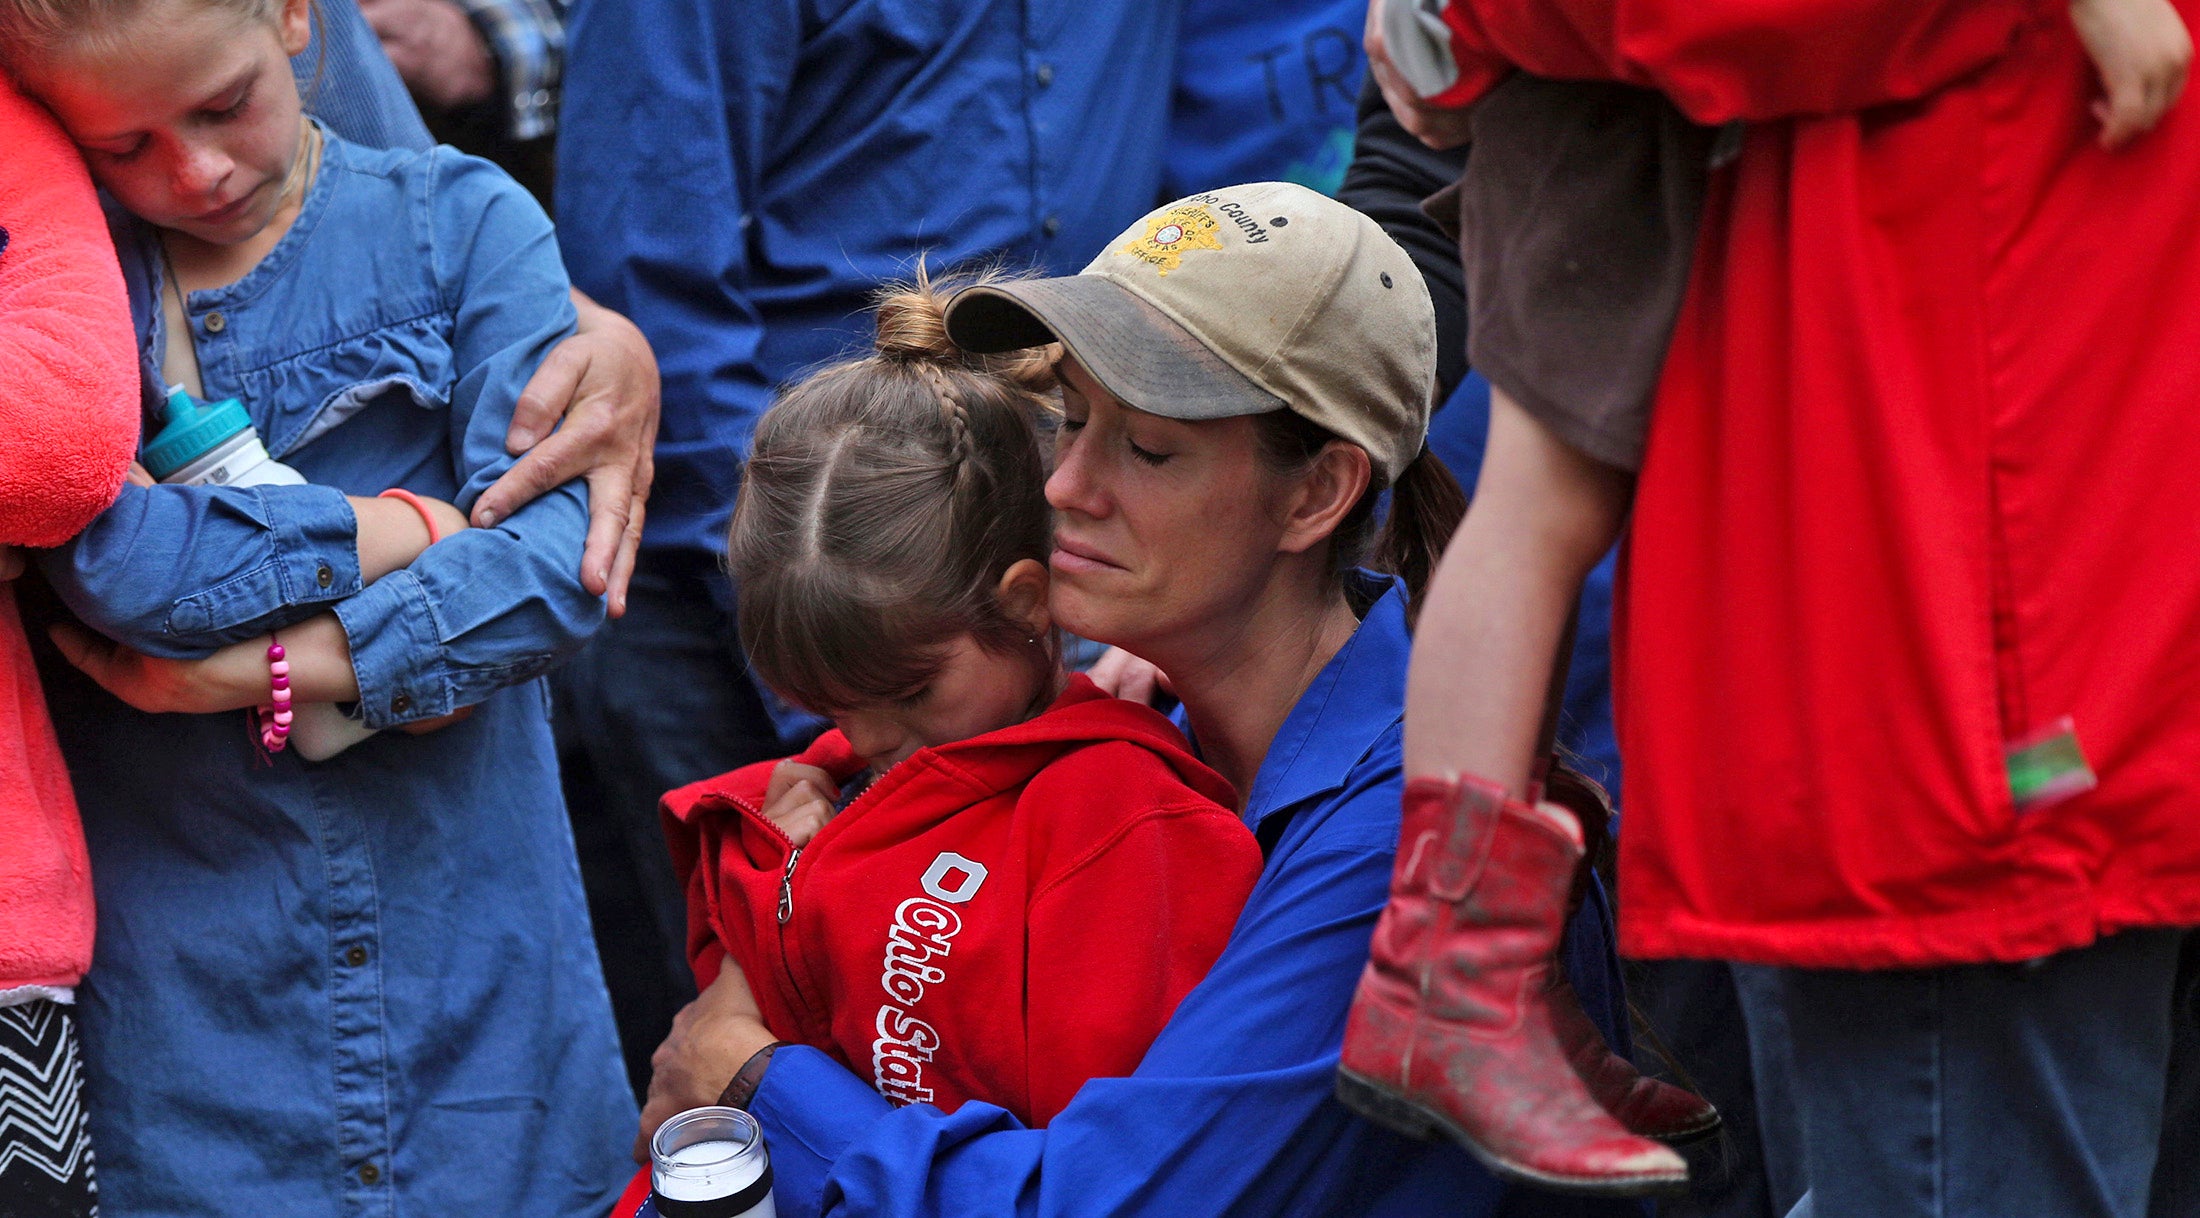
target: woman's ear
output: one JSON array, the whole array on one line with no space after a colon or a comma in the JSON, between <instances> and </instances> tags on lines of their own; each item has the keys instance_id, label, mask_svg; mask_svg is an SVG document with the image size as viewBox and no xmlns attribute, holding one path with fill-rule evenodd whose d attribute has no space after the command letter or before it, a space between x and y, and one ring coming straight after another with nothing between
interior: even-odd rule
<instances>
[{"instance_id":1,"label":"woman's ear","mask_svg":"<svg viewBox=\"0 0 2200 1218\"><path fill-rule=\"evenodd\" d=\"M1278 547L1284 553L1304 553L1330 537L1365 493L1372 479L1371 461L1364 449L1343 441L1330 440L1299 480L1289 500Z\"/></svg>"},{"instance_id":2,"label":"woman's ear","mask_svg":"<svg viewBox=\"0 0 2200 1218\"><path fill-rule=\"evenodd\" d=\"M294 56L301 54L310 42L314 0L279 0L277 19L281 42L287 55Z\"/></svg>"},{"instance_id":3,"label":"woman's ear","mask_svg":"<svg viewBox=\"0 0 2200 1218\"><path fill-rule=\"evenodd\" d=\"M1050 571L1044 562L1027 558L1016 562L1005 572L996 587L995 594L1004 616L1022 626L1033 639L1044 635L1051 627L1051 618L1048 602Z\"/></svg>"}]
</instances>

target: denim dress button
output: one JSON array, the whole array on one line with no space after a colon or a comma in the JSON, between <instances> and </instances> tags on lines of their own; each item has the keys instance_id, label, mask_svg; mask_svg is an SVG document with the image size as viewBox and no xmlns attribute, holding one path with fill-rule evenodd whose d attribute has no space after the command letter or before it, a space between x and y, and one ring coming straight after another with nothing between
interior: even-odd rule
<instances>
[{"instance_id":1,"label":"denim dress button","mask_svg":"<svg viewBox=\"0 0 2200 1218\"><path fill-rule=\"evenodd\" d=\"M345 954L345 963L354 968L361 967L367 962L368 953L364 947L359 945L352 945Z\"/></svg>"},{"instance_id":2,"label":"denim dress button","mask_svg":"<svg viewBox=\"0 0 2200 1218\"><path fill-rule=\"evenodd\" d=\"M204 330L211 334L221 334L226 328L226 318L219 312L207 314L203 321Z\"/></svg>"},{"instance_id":3,"label":"denim dress button","mask_svg":"<svg viewBox=\"0 0 2200 1218\"><path fill-rule=\"evenodd\" d=\"M393 714L403 714L411 709L413 702L409 695L399 694L391 698L390 709Z\"/></svg>"}]
</instances>

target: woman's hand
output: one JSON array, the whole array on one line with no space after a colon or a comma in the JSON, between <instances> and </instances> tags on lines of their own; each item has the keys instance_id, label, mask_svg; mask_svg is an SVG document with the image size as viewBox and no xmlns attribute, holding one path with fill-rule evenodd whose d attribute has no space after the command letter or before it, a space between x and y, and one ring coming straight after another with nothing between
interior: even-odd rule
<instances>
[{"instance_id":1,"label":"woman's hand","mask_svg":"<svg viewBox=\"0 0 2200 1218\"><path fill-rule=\"evenodd\" d=\"M473 509L473 522L489 528L541 494L583 475L589 484L591 521L582 559L582 581L589 592L608 596L610 616L622 616L644 521L644 507L653 479L653 451L660 410L658 368L646 338L625 317L599 306L575 289L573 296L579 319L578 332L555 347L524 388L508 431L507 448L522 458L480 496Z\"/></svg>"},{"instance_id":2,"label":"woman's hand","mask_svg":"<svg viewBox=\"0 0 2200 1218\"><path fill-rule=\"evenodd\" d=\"M676 1015L670 1034L652 1055L652 1077L632 1155L638 1165L650 1162L649 1142L665 1120L691 1108L713 1105L749 1058L774 1042L740 968L728 958L714 982Z\"/></svg>"},{"instance_id":3,"label":"woman's hand","mask_svg":"<svg viewBox=\"0 0 2200 1218\"><path fill-rule=\"evenodd\" d=\"M1104 692L1116 697L1146 705L1155 705L1157 692L1175 693L1166 674L1153 664L1118 647L1110 647L1086 674Z\"/></svg>"},{"instance_id":4,"label":"woman's hand","mask_svg":"<svg viewBox=\"0 0 2200 1218\"><path fill-rule=\"evenodd\" d=\"M834 814L837 785L830 774L820 768L790 761L781 763L772 771L764 801L763 814L799 847L807 844Z\"/></svg>"}]
</instances>

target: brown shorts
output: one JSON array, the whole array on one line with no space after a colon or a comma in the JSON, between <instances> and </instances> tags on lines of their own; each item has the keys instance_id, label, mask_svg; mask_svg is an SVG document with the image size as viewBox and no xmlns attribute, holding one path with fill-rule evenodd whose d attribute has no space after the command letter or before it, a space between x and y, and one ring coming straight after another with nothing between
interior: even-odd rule
<instances>
[{"instance_id":1,"label":"brown shorts","mask_svg":"<svg viewBox=\"0 0 2200 1218\"><path fill-rule=\"evenodd\" d=\"M1656 92L1623 85L1549 80L1516 73L1478 102L1470 115L1471 145L1462 179L1425 205L1440 222L1457 227L1467 282L1469 362L1563 441L1600 461L1631 471L1639 468L1651 401L1688 279L1717 130L1695 125Z\"/></svg>"}]
</instances>

